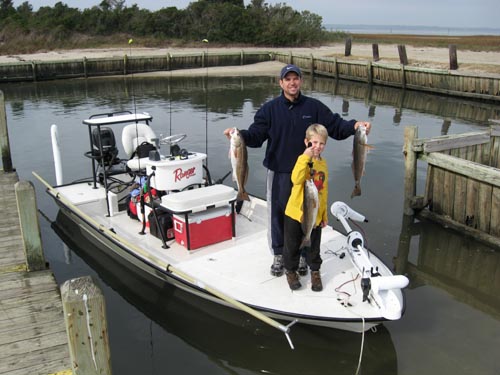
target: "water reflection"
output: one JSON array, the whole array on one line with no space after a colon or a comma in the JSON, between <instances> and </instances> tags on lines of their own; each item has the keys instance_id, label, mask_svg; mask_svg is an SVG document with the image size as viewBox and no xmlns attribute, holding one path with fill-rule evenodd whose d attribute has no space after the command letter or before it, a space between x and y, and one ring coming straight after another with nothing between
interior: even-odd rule
<instances>
[{"instance_id":1,"label":"water reflection","mask_svg":"<svg viewBox=\"0 0 500 375\"><path fill-rule=\"evenodd\" d=\"M12 106L13 113L21 113L24 109L24 102L56 102L66 110L80 106L82 101L90 101L102 105L103 98L110 105L125 109L134 95L138 105L153 99L188 103L197 108L204 108L208 104L208 110L215 113L238 114L241 110L241 104L250 99L257 108L267 100L279 93L277 79L272 77L209 77L207 86L207 77L133 77L127 76L95 79L62 80L55 84L49 81L19 84L1 84L0 88ZM405 110L416 111L445 117L443 131L450 127L451 119L488 123L490 119L500 119L500 108L493 103L459 100L447 97L394 88L342 81L322 77L306 78L303 88L305 92L317 92L330 93L342 97L342 104L339 111L344 116L349 116L349 100L364 100L367 105L367 113L362 117L373 118L377 106L394 106L393 124L400 124Z\"/></svg>"},{"instance_id":2,"label":"water reflection","mask_svg":"<svg viewBox=\"0 0 500 375\"><path fill-rule=\"evenodd\" d=\"M168 285L161 284L125 264L121 264L100 251L82 237L72 221L60 210L52 227L68 246L96 272L100 279L146 316L160 326L167 332L174 335L208 356L211 361L227 373L237 373L236 369L246 369L253 373L288 374L322 374L334 372L336 374L354 374L358 364L361 340L360 334L325 328L296 325L292 330L291 334L296 350L290 349L283 334L274 329L248 317L246 314L208 302ZM370 331L365 334L361 374L397 374L396 352L390 334L382 324L375 333ZM155 366L169 365L169 354L153 352L151 360L155 362ZM121 362L134 358L133 353L119 357ZM111 346L120 344L113 339L113 332L110 332ZM154 346L161 347L159 340L165 339L156 336ZM182 373L190 373L189 368L184 368Z\"/></svg>"},{"instance_id":3,"label":"water reflection","mask_svg":"<svg viewBox=\"0 0 500 375\"><path fill-rule=\"evenodd\" d=\"M437 287L453 295L455 299L500 320L500 296L498 292L500 288L500 252L480 243L469 237L465 237L456 231L449 230L427 220L414 222L413 216L404 216L397 255L395 259L395 268L397 273L407 273L410 279L410 288L416 288L425 285Z\"/></svg>"}]
</instances>

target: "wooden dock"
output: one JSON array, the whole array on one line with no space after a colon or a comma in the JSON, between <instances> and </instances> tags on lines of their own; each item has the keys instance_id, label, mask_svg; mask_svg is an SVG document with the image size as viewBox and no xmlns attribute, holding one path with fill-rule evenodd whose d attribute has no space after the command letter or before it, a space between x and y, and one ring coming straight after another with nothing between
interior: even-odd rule
<instances>
[{"instance_id":1,"label":"wooden dock","mask_svg":"<svg viewBox=\"0 0 500 375\"><path fill-rule=\"evenodd\" d=\"M497 248L500 248L500 127L497 120L492 120L493 125L485 131L437 137L430 139L417 139L417 127L409 127L405 129L404 153L405 157L405 215L416 214L420 217L429 218L448 226ZM416 195L416 187L417 159L428 163L424 195Z\"/></svg>"},{"instance_id":2,"label":"wooden dock","mask_svg":"<svg viewBox=\"0 0 500 375\"><path fill-rule=\"evenodd\" d=\"M495 103L500 102L500 75L466 73L448 69L433 69L409 66L407 61L399 64L380 63L376 60L356 61L346 59L323 57L316 57L312 55L294 55L290 53L271 51L243 51L239 52L211 53L204 51L196 53L166 54L147 56L118 56L102 58L88 58L51 61L26 61L0 64L0 82L32 82L59 79L83 78L178 70L185 69L243 65L275 60L284 63L293 63L312 76L320 76L366 83L370 86L377 85L479 100Z\"/></svg>"},{"instance_id":3,"label":"wooden dock","mask_svg":"<svg viewBox=\"0 0 500 375\"><path fill-rule=\"evenodd\" d=\"M18 181L17 173L1 171L0 172L0 205L4 213L0 218L0 374L18 375L53 374L72 374L68 342L63 314L63 308L59 288L50 269L28 271L27 260L24 249L24 245L14 187Z\"/></svg>"}]
</instances>

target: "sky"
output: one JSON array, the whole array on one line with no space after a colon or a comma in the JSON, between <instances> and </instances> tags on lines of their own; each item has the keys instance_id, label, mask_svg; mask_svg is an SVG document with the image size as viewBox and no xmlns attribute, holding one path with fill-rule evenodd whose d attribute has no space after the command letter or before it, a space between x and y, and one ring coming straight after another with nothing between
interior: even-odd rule
<instances>
[{"instance_id":1,"label":"sky","mask_svg":"<svg viewBox=\"0 0 500 375\"><path fill-rule=\"evenodd\" d=\"M266 3L271 4L283 3L299 11L307 10L322 16L324 24L371 25L437 26L455 28L499 28L500 0L346 0L267 0ZM153 11L166 7L174 6L180 9L185 8L192 0L125 0L126 7L136 4L141 8L149 9ZM60 0L71 7L90 8L99 4L102 0ZM28 0L35 11L41 6L53 6L58 0ZM21 5L25 0L14 0L14 6ZM246 6L251 0L244 0Z\"/></svg>"}]
</instances>

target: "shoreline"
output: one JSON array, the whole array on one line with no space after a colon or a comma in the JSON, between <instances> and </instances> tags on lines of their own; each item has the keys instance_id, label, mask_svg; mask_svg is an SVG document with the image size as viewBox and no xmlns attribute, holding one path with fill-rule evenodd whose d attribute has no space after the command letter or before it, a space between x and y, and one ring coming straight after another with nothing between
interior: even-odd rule
<instances>
[{"instance_id":1,"label":"shoreline","mask_svg":"<svg viewBox=\"0 0 500 375\"><path fill-rule=\"evenodd\" d=\"M351 51L352 55L348 57L344 56L345 46L342 42L329 45L310 48L277 48L271 49L248 47L241 48L235 47L189 48L106 48L59 50L29 54L22 54L0 55L0 63L12 63L30 61L48 61L73 60L89 58L122 57L126 55L133 56L148 56L185 53L227 52L258 51L291 53L298 55L333 58L356 61L372 61L372 45L367 43L354 43ZM463 73L500 74L500 52L459 51L457 53L459 67L456 72ZM413 46L407 45L406 50L409 62L408 66L447 70L449 66L449 52L447 48ZM208 68L211 73L219 75L234 74L250 75L258 73L267 74L276 74L282 64L277 62L270 62L249 65L228 67L214 67ZM399 64L399 57L397 44L379 44L380 63ZM179 71L171 71L177 75L194 74L201 69L206 73L206 68L200 69L190 69ZM162 72L142 73L143 74L157 74Z\"/></svg>"}]
</instances>

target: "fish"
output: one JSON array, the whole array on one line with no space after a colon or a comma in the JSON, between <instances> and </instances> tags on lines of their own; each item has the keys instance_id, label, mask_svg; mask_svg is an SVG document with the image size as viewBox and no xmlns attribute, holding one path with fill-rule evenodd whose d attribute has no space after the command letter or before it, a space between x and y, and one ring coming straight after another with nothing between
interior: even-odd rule
<instances>
[{"instance_id":1,"label":"fish","mask_svg":"<svg viewBox=\"0 0 500 375\"><path fill-rule=\"evenodd\" d=\"M303 214L301 224L302 231L304 235L300 248L307 247L311 247L311 233L313 229L316 225L316 220L318 212L319 206L319 196L317 187L312 179L307 179L304 184Z\"/></svg>"},{"instance_id":2,"label":"fish","mask_svg":"<svg viewBox=\"0 0 500 375\"><path fill-rule=\"evenodd\" d=\"M232 168L232 179L237 185L238 188L237 201L250 200L248 194L245 189L246 181L247 183L249 169L248 164L248 157L246 144L238 129L235 127L230 132L230 157Z\"/></svg>"},{"instance_id":3,"label":"fish","mask_svg":"<svg viewBox=\"0 0 500 375\"><path fill-rule=\"evenodd\" d=\"M351 199L356 196L361 196L361 179L365 172L365 165L368 151L373 147L368 144L367 134L366 131L366 127L359 125L354 136L353 147L353 155L352 168L355 184L354 188L351 195Z\"/></svg>"}]
</instances>

